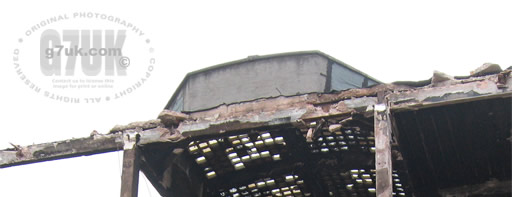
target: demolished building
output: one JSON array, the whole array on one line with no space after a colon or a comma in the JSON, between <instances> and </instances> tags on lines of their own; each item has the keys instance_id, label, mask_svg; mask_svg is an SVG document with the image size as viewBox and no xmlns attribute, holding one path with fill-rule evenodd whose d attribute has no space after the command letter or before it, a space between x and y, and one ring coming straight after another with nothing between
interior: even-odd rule
<instances>
[{"instance_id":1,"label":"demolished building","mask_svg":"<svg viewBox=\"0 0 512 197\"><path fill-rule=\"evenodd\" d=\"M115 127L107 134L93 134L89 137L50 143L16 147L0 151L0 168L43 161L122 150L124 155L121 196L137 196L138 170L142 171L162 196L419 196L511 196L511 182L512 82L509 69L503 70L496 64L486 64L464 77L453 77L436 72L431 79L417 82L398 82L386 85L338 60L318 51L309 51L252 57L219 65L188 74L178 88L158 119Z\"/></svg>"}]
</instances>

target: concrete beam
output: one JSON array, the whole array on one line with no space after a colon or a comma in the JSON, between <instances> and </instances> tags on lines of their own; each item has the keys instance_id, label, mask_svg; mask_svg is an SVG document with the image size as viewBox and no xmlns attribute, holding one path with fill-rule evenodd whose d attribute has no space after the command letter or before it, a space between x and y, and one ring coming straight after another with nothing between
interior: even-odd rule
<instances>
[{"instance_id":1,"label":"concrete beam","mask_svg":"<svg viewBox=\"0 0 512 197\"><path fill-rule=\"evenodd\" d=\"M413 89L405 91L397 91L388 95L387 97L391 104L391 112L415 110L424 108L440 106L465 102L501 97L510 97L512 94L512 75L510 75L508 71L500 74L481 77L472 78L453 82L444 86L440 86L434 87L430 86Z\"/></svg>"},{"instance_id":2,"label":"concrete beam","mask_svg":"<svg viewBox=\"0 0 512 197\"><path fill-rule=\"evenodd\" d=\"M121 150L126 145L123 140L123 136L128 133L134 132L138 132L140 136L138 145L142 145L158 142L175 142L184 138L179 133L174 130L172 131L166 128L154 128L149 130L135 129L127 130L109 134L94 134L89 137L66 140L25 146L20 146L16 145L15 148L0 150L0 168L10 167L20 165L40 162L68 158L97 154Z\"/></svg>"},{"instance_id":3,"label":"concrete beam","mask_svg":"<svg viewBox=\"0 0 512 197\"><path fill-rule=\"evenodd\" d=\"M137 197L138 195L139 169L140 171L140 153L138 149L137 144L139 140L140 135L135 132L125 133L124 139L124 143L123 164L121 182L121 197Z\"/></svg>"},{"instance_id":4,"label":"concrete beam","mask_svg":"<svg viewBox=\"0 0 512 197\"><path fill-rule=\"evenodd\" d=\"M375 146L376 150L375 154L376 180L376 191L377 197L392 197L392 168L391 139L391 125L389 108L386 103L382 102L374 106L374 124Z\"/></svg>"},{"instance_id":5,"label":"concrete beam","mask_svg":"<svg viewBox=\"0 0 512 197\"><path fill-rule=\"evenodd\" d=\"M370 107L377 103L377 97L364 97L318 103L315 101L324 100L312 95L301 95L293 97L282 97L270 99L265 99L251 102L229 105L206 111L192 113L190 116L195 120L182 122L177 129L185 136L191 137L211 134L215 134L237 130L259 128L257 127L273 126L289 124L296 124L303 121L315 121L323 118L337 116L348 116L352 113L358 112L363 113Z\"/></svg>"},{"instance_id":6,"label":"concrete beam","mask_svg":"<svg viewBox=\"0 0 512 197\"><path fill-rule=\"evenodd\" d=\"M393 91L386 96L390 103L391 112L406 110L413 110L481 99L487 99L495 97L512 97L512 76L509 71L504 71L500 74L466 79L452 82L444 86L430 86L412 89L392 89L399 87L387 86L381 86L369 89L361 89L349 90L336 94L310 94L288 97L267 98L254 101L222 106L210 110L183 115L172 124L179 124L178 132L167 130L159 120L148 121L115 128L110 134L102 135L97 134L89 137L25 146L18 146L12 149L0 150L0 168L37 162L88 155L120 150L123 145L121 133L127 130L140 130L141 139L139 145L161 142L178 141L182 139L180 132L187 136L195 136L219 133L229 131L287 124L295 124L302 121L312 121L327 117L349 115L355 112L361 112L377 103L376 92L380 90Z\"/></svg>"},{"instance_id":7,"label":"concrete beam","mask_svg":"<svg viewBox=\"0 0 512 197\"><path fill-rule=\"evenodd\" d=\"M54 142L24 146L17 146L12 149L0 150L0 168L4 168L13 166L33 163L59 159L66 158L90 155L120 150L122 149L123 145L121 134L115 134L111 135L95 135L88 137Z\"/></svg>"}]
</instances>

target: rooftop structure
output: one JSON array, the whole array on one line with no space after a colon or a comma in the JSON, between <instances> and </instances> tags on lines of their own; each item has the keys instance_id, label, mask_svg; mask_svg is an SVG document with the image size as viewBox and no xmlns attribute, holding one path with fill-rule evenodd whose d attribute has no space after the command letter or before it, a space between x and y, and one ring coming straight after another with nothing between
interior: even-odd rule
<instances>
[{"instance_id":1,"label":"rooftop structure","mask_svg":"<svg viewBox=\"0 0 512 197\"><path fill-rule=\"evenodd\" d=\"M255 100L261 98L284 96L290 96L308 93L324 93L349 89L370 87L379 84L379 81L348 65L330 56L318 51L305 51L261 56L249 56L248 58L217 65L196 71L187 74L165 108L176 112L198 111L213 108L220 105Z\"/></svg>"},{"instance_id":2,"label":"rooftop structure","mask_svg":"<svg viewBox=\"0 0 512 197\"><path fill-rule=\"evenodd\" d=\"M247 101L219 104L199 110L178 112L165 109L156 120L140 122L115 127L107 134L94 133L89 137L49 143L15 147L0 151L0 168L56 159L120 150L124 151L121 196L136 196L139 168L162 196L339 196L511 196L512 78L510 69L504 70L494 64L486 64L464 77L452 77L436 71L430 80L414 82L399 82L391 84L379 84L371 87L319 93L305 93L257 98Z\"/></svg>"}]
</instances>

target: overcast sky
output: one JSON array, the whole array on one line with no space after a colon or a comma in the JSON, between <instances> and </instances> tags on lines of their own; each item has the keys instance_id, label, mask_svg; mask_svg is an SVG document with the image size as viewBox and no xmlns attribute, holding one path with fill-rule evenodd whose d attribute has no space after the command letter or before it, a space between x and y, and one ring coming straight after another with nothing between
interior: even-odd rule
<instances>
[{"instance_id":1,"label":"overcast sky","mask_svg":"<svg viewBox=\"0 0 512 197\"><path fill-rule=\"evenodd\" d=\"M435 69L451 75L468 75L470 71L487 62L498 63L504 68L512 66L512 15L510 4L504 1L429 1L425 3L412 3L408 1L357 1L357 3L321 1L306 3L291 1L227 1L216 2L160 3L148 1L139 1L135 3L92 0L76 2L47 0L43 1L4 1L0 9L1 30L0 35L0 80L0 105L1 112L0 149L9 148L9 142L26 145L88 136L93 129L105 133L116 124L125 124L135 121L154 119L163 108L186 73L202 68L255 55L307 50L320 50L384 82L428 79ZM39 56L29 53L39 50L39 38L44 28L65 28L94 29L96 24L89 22L57 22L38 30L28 37L26 32L33 26L50 17L73 12L92 12L115 16L134 24L144 32L144 36L138 37L128 30L127 41L133 57L130 69L147 69L147 58L155 58L154 68L144 85L126 96L108 102L71 104L53 100L33 91L20 79L14 67L13 58L15 49L22 50L23 68L31 80L43 87L48 84L38 67ZM0 170L0 196L119 196L122 152L39 163L9 168ZM140 179L139 196L159 196L146 180ZM65 90L54 90L80 96L101 92ZM99 21L113 29L122 29L122 25ZM150 45L155 50L150 53L146 49ZM134 55L138 50L144 51L140 56ZM150 38L150 43L143 43Z\"/></svg>"}]
</instances>

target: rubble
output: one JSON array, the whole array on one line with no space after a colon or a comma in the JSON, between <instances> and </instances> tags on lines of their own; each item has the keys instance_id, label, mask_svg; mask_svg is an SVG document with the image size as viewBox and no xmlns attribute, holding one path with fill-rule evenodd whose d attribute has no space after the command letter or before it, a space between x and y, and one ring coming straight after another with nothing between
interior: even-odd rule
<instances>
[{"instance_id":1,"label":"rubble","mask_svg":"<svg viewBox=\"0 0 512 197\"><path fill-rule=\"evenodd\" d=\"M167 127L171 127L179 125L179 123L185 120L189 119L189 115L165 109L159 114L158 119Z\"/></svg>"},{"instance_id":2,"label":"rubble","mask_svg":"<svg viewBox=\"0 0 512 197\"><path fill-rule=\"evenodd\" d=\"M469 73L471 77L475 77L482 76L492 74L496 74L502 71L501 67L497 64L490 63L486 63Z\"/></svg>"},{"instance_id":3,"label":"rubble","mask_svg":"<svg viewBox=\"0 0 512 197\"><path fill-rule=\"evenodd\" d=\"M127 125L117 125L112 128L109 133L112 134L125 131L126 130L136 129L141 130L145 130L160 127L164 127L164 125L161 121L160 119L154 119L156 120L142 121L134 122Z\"/></svg>"}]
</instances>

